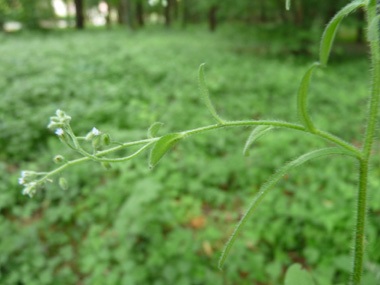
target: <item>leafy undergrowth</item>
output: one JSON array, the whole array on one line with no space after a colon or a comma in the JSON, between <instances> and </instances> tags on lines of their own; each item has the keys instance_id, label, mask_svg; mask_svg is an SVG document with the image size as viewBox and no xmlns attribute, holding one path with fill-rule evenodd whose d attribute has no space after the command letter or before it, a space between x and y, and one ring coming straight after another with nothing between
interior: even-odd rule
<instances>
[{"instance_id":1,"label":"leafy undergrowth","mask_svg":"<svg viewBox=\"0 0 380 285\"><path fill-rule=\"evenodd\" d=\"M63 173L71 187L64 192L54 183L31 199L21 195L21 187L16 183L21 169L47 170L55 167L51 158L57 154L71 156L45 126L58 107L73 117L72 126L77 134L85 134L95 126L119 141L144 138L148 127L157 120L166 123L159 133L190 129L214 123L201 101L196 78L199 64L205 61L208 86L219 113L227 119L280 119L296 121L296 96L298 84L304 72L314 58L299 59L289 54L264 54L251 47L260 46L253 34L251 41L235 35L233 41L222 32L211 34L198 31L163 31L154 29L129 34L122 30L28 34L3 37L0 49L0 155L1 159L0 208L0 284L170 284L279 284L283 279L286 268L295 261L309 269L320 285L345 283L350 273L353 217L357 179L357 164L350 159L338 157L314 161L289 173L269 195L248 223L234 246L222 272L217 269L217 262L224 245L260 185L283 163L307 151L328 145L325 141L295 131L275 130L256 143L247 158L241 154L251 128L225 129L187 138L179 143L153 170L148 170L147 155L142 155L133 161L115 165L108 171L92 162L70 168ZM365 57L337 61L328 68L315 72L310 95L311 115L318 127L332 132L359 146L364 126L364 113L367 107L368 65ZM379 284L380 254L378 238L380 232L380 168L378 147L372 169L367 250L364 284Z\"/></svg>"}]
</instances>

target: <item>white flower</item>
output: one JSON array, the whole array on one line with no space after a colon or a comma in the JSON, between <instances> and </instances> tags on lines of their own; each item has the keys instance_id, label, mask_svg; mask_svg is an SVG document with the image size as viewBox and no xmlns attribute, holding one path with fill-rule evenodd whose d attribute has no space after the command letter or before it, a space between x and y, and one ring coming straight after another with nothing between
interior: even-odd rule
<instances>
[{"instance_id":1,"label":"white flower","mask_svg":"<svg viewBox=\"0 0 380 285\"><path fill-rule=\"evenodd\" d=\"M22 192L23 195L28 195L31 199L36 192L37 190L37 184L36 182L32 182L27 184L26 183L25 187Z\"/></svg>"},{"instance_id":2,"label":"white flower","mask_svg":"<svg viewBox=\"0 0 380 285\"><path fill-rule=\"evenodd\" d=\"M101 132L97 129L94 127L93 127L92 131L91 129L92 134L96 136L100 135Z\"/></svg>"},{"instance_id":3,"label":"white flower","mask_svg":"<svg viewBox=\"0 0 380 285\"><path fill-rule=\"evenodd\" d=\"M21 177L24 178L34 176L36 175L36 172L32 171L21 171Z\"/></svg>"},{"instance_id":4,"label":"white flower","mask_svg":"<svg viewBox=\"0 0 380 285\"><path fill-rule=\"evenodd\" d=\"M18 183L22 185L23 184L25 184L25 182L24 178L18 178Z\"/></svg>"},{"instance_id":5,"label":"white flower","mask_svg":"<svg viewBox=\"0 0 380 285\"><path fill-rule=\"evenodd\" d=\"M62 128L58 128L57 130L56 128L55 134L59 136L63 135L64 133L63 129Z\"/></svg>"}]
</instances>

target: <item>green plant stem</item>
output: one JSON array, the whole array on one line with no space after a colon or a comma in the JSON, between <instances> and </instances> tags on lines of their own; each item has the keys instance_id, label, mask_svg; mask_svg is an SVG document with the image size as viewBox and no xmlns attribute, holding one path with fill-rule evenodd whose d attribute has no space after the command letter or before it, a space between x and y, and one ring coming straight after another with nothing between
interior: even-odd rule
<instances>
[{"instance_id":1,"label":"green plant stem","mask_svg":"<svg viewBox=\"0 0 380 285\"><path fill-rule=\"evenodd\" d=\"M38 181L43 182L50 177L58 173L70 165L74 165L85 161L92 160L102 162L119 162L128 160L136 156L155 142L161 138L159 137L155 138L147 139L133 142L124 143L112 148L106 150L100 151L93 155L79 151L85 157L70 161L50 172L49 172ZM221 124L216 124L203 127L182 132L183 136L188 136L216 129L228 127L241 126L255 126L264 125L292 129L316 135L345 149L353 153L354 156L358 158L361 157L361 152L351 144L327 132L316 130L312 132L305 129L303 126L287 122L277 121L269 121L262 120L258 121L228 121ZM102 158L102 156L112 153L131 146L141 145L142 144L146 144L132 155L126 157L113 159L111 158Z\"/></svg>"},{"instance_id":2,"label":"green plant stem","mask_svg":"<svg viewBox=\"0 0 380 285\"><path fill-rule=\"evenodd\" d=\"M379 105L380 87L380 62L379 39L378 31L374 37L370 40L371 60L373 69L372 74L371 96L369 110L367 126L360 162L359 188L358 193L356 219L354 255L354 260L351 284L357 285L360 284L362 275L364 254L365 230L366 221L367 199L368 172L374 138L376 129ZM375 0L370 0L368 4L367 16L368 26L370 25L375 18L377 13Z\"/></svg>"}]
</instances>

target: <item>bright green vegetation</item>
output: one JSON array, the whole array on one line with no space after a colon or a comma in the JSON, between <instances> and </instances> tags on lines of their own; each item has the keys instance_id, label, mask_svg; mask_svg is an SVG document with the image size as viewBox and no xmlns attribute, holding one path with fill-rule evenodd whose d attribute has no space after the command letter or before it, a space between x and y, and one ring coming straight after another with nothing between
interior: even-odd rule
<instances>
[{"instance_id":1,"label":"bright green vegetation","mask_svg":"<svg viewBox=\"0 0 380 285\"><path fill-rule=\"evenodd\" d=\"M226 242L258 189L275 170L289 160L310 150L333 145L301 132L277 129L268 133L250 147L248 158L242 155L244 144L253 128L226 128L191 137L178 144L153 170L149 170L146 155L122 164L114 164L111 170L105 171L99 163L90 162L77 165L63 172L69 184L68 191L59 190L56 182L31 199L21 195L17 179L21 169L50 169L54 167L51 158L58 153L73 158L78 156L62 152L62 146L54 134L47 129L48 119L59 107L73 117L71 124L77 134L87 134L93 127L112 134L117 141L131 141L146 138L146 129L155 121L164 122L159 134L191 129L215 123L203 103L198 89L197 72L200 63L206 62L207 86L220 117L230 120L253 119L280 119L297 122L297 89L305 71L316 56L302 58L286 53L287 49L273 51L276 41L263 45L258 32L252 31L249 38L230 31L220 31L215 34L187 31L147 30L135 34L118 31L91 31L80 33L27 34L1 38L0 55L0 131L1 158L0 219L0 279L2 284L70 284L82 281L86 284L253 284L279 284L287 267L296 261L311 270L319 284L337 284L347 282L352 267L351 254L354 221L352 211L355 206L358 162L338 156L312 161L292 172L275 187L248 221L232 249L222 272L217 269L217 261ZM366 56L346 58L332 54L328 69L314 69L309 96L310 114L314 126L331 132L358 146L358 139L362 137L367 107L369 65ZM377 143L369 184L369 201L366 252L362 284L379 284L380 258L380 203L379 180L380 172L379 149Z\"/></svg>"}]
</instances>

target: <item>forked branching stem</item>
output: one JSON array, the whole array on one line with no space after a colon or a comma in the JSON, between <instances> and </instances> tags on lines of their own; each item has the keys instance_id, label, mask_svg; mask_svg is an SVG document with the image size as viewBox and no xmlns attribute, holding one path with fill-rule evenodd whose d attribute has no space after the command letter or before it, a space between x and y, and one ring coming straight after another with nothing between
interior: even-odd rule
<instances>
[{"instance_id":1,"label":"forked branching stem","mask_svg":"<svg viewBox=\"0 0 380 285\"><path fill-rule=\"evenodd\" d=\"M127 142L117 146L101 151L96 152L96 154L92 155L82 149L79 142L77 151L85 157L65 162L66 163L46 174L37 182L42 183L52 176L60 172L69 166L70 166L91 160L99 162L123 162L131 159L137 156L161 138L161 137L146 139L132 142ZM278 128L284 128L291 129L307 133L313 134L348 151L355 157L359 158L361 154L358 149L349 143L327 132L316 130L313 132L308 131L302 125L280 121L265 121L267 120L253 121L248 120L246 121L226 121L222 124L216 124L194 129L181 132L185 137L196 134L198 134L217 129L232 127L263 126L272 126ZM120 158L104 158L104 156L133 146L141 145L145 145L131 155Z\"/></svg>"}]
</instances>

